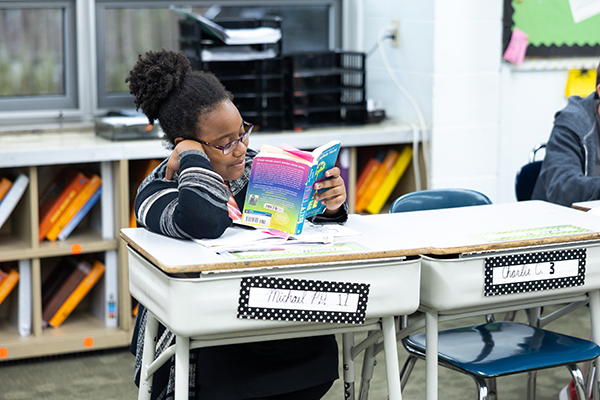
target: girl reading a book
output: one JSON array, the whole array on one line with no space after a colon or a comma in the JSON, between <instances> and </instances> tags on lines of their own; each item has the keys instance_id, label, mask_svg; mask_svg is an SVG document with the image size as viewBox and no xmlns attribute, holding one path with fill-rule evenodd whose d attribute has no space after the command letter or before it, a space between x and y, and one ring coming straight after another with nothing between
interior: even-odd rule
<instances>
[{"instance_id":1,"label":"girl reading a book","mask_svg":"<svg viewBox=\"0 0 600 400\"><path fill-rule=\"evenodd\" d=\"M232 100L232 96L212 73L192 70L189 60L181 53L164 50L141 55L126 80L134 97L137 109L141 109L152 125L157 119L173 152L140 185L135 201L135 213L138 226L163 235L179 238L217 238L241 215L255 151L248 148L252 125L244 121ZM190 382L190 398L229 400L248 399L309 400L322 398L338 375L338 350L334 335L294 339L197 349L190 352L190 369L195 376ZM329 179L318 183L318 188L327 189L318 198L328 207L324 213L314 218L313 222L345 222L347 218L346 189L338 167L326 172ZM172 399L174 383L172 359L154 375L152 399ZM140 304L131 349L136 356L135 380L139 384L146 311ZM159 329L157 355L174 341L174 335L161 325Z\"/></svg>"}]
</instances>

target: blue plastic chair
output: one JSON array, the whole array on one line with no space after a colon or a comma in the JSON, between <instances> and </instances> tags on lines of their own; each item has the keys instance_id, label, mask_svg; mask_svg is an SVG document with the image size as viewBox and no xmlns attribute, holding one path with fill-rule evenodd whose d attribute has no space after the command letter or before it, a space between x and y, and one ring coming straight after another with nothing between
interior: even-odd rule
<instances>
[{"instance_id":1,"label":"blue plastic chair","mask_svg":"<svg viewBox=\"0 0 600 400\"><path fill-rule=\"evenodd\" d=\"M438 349L439 365L467 374L477 382L479 400L497 398L495 381L496 377L550 368L563 365L568 368L574 380L578 398L588 400L583 376L576 363L594 359L600 354L600 348L594 342L511 321L503 321L443 330L438 333ZM482 193L468 189L439 189L408 193L399 198L391 205L390 212L401 212L482 205L491 204L491 200ZM404 388L417 359L424 359L426 351L425 333L409 335L401 341L403 345L410 354L401 372L401 387ZM406 325L406 317L402 325Z\"/></svg>"},{"instance_id":2,"label":"blue plastic chair","mask_svg":"<svg viewBox=\"0 0 600 400\"><path fill-rule=\"evenodd\" d=\"M540 150L545 149L546 146L543 142L542 144L537 144L531 152L529 156L529 162L523 166L521 168L517 173L515 179L515 192L517 201L523 201L530 200L531 196L542 166L542 160L536 160L536 155Z\"/></svg>"}]
</instances>

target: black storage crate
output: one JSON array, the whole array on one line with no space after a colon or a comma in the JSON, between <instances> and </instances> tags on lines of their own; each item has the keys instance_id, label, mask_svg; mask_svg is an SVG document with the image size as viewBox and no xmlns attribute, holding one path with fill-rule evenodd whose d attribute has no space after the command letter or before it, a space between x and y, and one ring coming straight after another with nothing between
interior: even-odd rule
<instances>
[{"instance_id":1,"label":"black storage crate","mask_svg":"<svg viewBox=\"0 0 600 400\"><path fill-rule=\"evenodd\" d=\"M365 54L358 52L329 51L325 52L290 54L288 60L290 73L288 78L290 88L289 97L292 129L301 130L316 126L365 124L368 118L366 107L365 77Z\"/></svg>"},{"instance_id":2,"label":"black storage crate","mask_svg":"<svg viewBox=\"0 0 600 400\"><path fill-rule=\"evenodd\" d=\"M278 131L290 128L287 81L288 65L281 53L281 39L276 43L264 43L249 45L251 49L248 54L255 52L271 52L275 57L246 60L223 60L203 59L203 50L214 51L219 49L241 48L242 53L249 48L245 46L226 46L222 41L203 31L199 22L186 19L179 21L180 27L180 48L190 61L193 69L213 72L234 96L234 103L238 108L244 119L254 124L256 130L271 131ZM262 27L280 28L281 21L278 17L271 19L235 19L223 20L215 19L214 22L228 29L248 29Z\"/></svg>"}]
</instances>

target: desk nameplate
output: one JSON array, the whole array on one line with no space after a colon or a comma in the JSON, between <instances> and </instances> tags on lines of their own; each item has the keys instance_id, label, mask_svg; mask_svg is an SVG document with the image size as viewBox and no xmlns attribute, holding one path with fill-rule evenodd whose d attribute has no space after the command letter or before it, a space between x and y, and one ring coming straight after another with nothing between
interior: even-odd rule
<instances>
[{"instance_id":1,"label":"desk nameplate","mask_svg":"<svg viewBox=\"0 0 600 400\"><path fill-rule=\"evenodd\" d=\"M240 285L240 294L238 306L238 318L245 319L334 323L359 324L364 323L369 292L370 284L294 279L260 276L242 278Z\"/></svg>"},{"instance_id":2,"label":"desk nameplate","mask_svg":"<svg viewBox=\"0 0 600 400\"><path fill-rule=\"evenodd\" d=\"M570 249L506 255L485 258L484 296L492 296L580 286L585 283L586 263L586 257L587 253L585 248Z\"/></svg>"}]
</instances>

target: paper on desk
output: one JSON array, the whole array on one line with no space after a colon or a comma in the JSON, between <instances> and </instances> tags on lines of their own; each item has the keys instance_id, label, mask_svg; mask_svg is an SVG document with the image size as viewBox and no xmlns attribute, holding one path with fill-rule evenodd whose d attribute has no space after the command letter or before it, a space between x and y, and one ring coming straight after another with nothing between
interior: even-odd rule
<instances>
[{"instance_id":1,"label":"paper on desk","mask_svg":"<svg viewBox=\"0 0 600 400\"><path fill-rule=\"evenodd\" d=\"M301 235L290 235L285 232L275 230L263 229L250 230L234 226L227 228L221 237L214 239L194 239L194 241L205 247L210 248L218 252L225 251L238 251L277 248L284 246L291 246L303 244L332 244L335 237L359 235L360 232L338 224L313 224L307 221L306 222Z\"/></svg>"}]
</instances>

